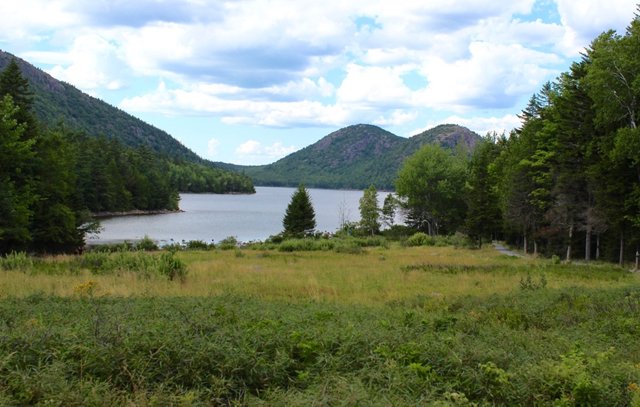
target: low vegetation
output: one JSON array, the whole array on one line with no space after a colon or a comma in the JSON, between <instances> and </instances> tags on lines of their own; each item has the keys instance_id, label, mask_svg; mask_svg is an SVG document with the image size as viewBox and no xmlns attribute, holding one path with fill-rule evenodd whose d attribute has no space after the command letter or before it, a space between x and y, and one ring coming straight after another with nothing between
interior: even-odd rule
<instances>
[{"instance_id":1,"label":"low vegetation","mask_svg":"<svg viewBox=\"0 0 640 407\"><path fill-rule=\"evenodd\" d=\"M640 401L640 357L638 313L640 309L640 281L637 275L610 264L558 264L551 260L506 257L487 247L477 250L431 245L401 245L378 238L284 240L228 250L196 244L160 251L128 250L96 251L77 256L34 258L16 252L0 259L0 404L7 405L371 405L532 405L637 405ZM342 245L360 248L355 251L335 249Z\"/></svg>"}]
</instances>

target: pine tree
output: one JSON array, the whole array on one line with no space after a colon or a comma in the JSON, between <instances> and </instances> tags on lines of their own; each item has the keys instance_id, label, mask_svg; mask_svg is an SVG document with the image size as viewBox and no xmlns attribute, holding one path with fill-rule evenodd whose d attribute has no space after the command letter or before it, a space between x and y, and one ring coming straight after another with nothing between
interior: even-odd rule
<instances>
[{"instance_id":1,"label":"pine tree","mask_svg":"<svg viewBox=\"0 0 640 407\"><path fill-rule=\"evenodd\" d=\"M300 237L313 233L316 226L315 213L310 197L306 189L303 185L300 185L296 191L292 196L291 200L288 206L283 220L284 234L289 236Z\"/></svg>"},{"instance_id":2,"label":"pine tree","mask_svg":"<svg viewBox=\"0 0 640 407\"><path fill-rule=\"evenodd\" d=\"M19 108L14 118L20 123L25 124L24 138L31 138L35 137L37 131L35 118L32 112L33 100L33 94L30 89L28 80L24 78L17 62L13 57L7 66L0 74L0 97L9 94L13 99L13 103Z\"/></svg>"},{"instance_id":3,"label":"pine tree","mask_svg":"<svg viewBox=\"0 0 640 407\"><path fill-rule=\"evenodd\" d=\"M19 109L14 104L11 95L5 95L0 101L0 254L15 250L25 250L31 240L31 234L29 227L32 214L31 206L35 200L34 181L29 171L24 171L29 168L34 157L33 140L23 140L24 125L18 123L15 117Z\"/></svg>"},{"instance_id":4,"label":"pine tree","mask_svg":"<svg viewBox=\"0 0 640 407\"><path fill-rule=\"evenodd\" d=\"M483 238L489 239L500 231L500 221L502 217L499 206L496 181L490 170L491 165L500 153L500 148L495 142L495 135L488 137L477 146L469 164L469 175L465 197L467 204L466 230L469 236L478 242L478 247L482 246Z\"/></svg>"}]
</instances>

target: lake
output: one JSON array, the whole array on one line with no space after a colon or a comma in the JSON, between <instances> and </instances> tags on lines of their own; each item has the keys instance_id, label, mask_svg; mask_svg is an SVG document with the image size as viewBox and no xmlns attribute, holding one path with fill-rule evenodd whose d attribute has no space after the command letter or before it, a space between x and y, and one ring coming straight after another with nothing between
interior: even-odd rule
<instances>
[{"instance_id":1,"label":"lake","mask_svg":"<svg viewBox=\"0 0 640 407\"><path fill-rule=\"evenodd\" d=\"M122 242L138 240L146 235L162 244L193 240L199 240L207 242L217 242L232 235L242 242L263 240L282 231L282 220L295 188L256 187L256 193L251 195L191 194L181 194L180 209L184 212L156 215L118 217L101 220L102 231L99 235L86 238L89 244ZM359 199L363 196L363 191L308 189L316 215L317 231L335 232L339 227L342 220L359 221ZM378 197L381 205L387 193L379 192Z\"/></svg>"}]
</instances>

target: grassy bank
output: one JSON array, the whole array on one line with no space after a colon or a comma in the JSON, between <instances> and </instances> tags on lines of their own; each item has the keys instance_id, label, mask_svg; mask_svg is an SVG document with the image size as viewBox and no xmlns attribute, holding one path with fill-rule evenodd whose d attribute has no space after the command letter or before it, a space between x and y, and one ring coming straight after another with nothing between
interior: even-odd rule
<instances>
[{"instance_id":1,"label":"grassy bank","mask_svg":"<svg viewBox=\"0 0 640 407\"><path fill-rule=\"evenodd\" d=\"M443 247L368 248L356 255L331 251L283 252L272 250L181 251L173 256L186 266L186 277L170 279L160 271L162 253L114 253L92 263L65 256L33 261L0 273L0 405L403 405L429 404L450 405L495 404L506 405L639 405L640 399L640 286L638 276L609 265L557 265L545 260L505 258L489 248L475 251Z\"/></svg>"}]
</instances>

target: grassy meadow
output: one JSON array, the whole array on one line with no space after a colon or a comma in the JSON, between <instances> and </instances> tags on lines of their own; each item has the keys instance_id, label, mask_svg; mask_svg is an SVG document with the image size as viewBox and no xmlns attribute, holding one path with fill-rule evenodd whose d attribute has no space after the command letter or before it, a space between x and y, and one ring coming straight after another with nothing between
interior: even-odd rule
<instances>
[{"instance_id":1,"label":"grassy meadow","mask_svg":"<svg viewBox=\"0 0 640 407\"><path fill-rule=\"evenodd\" d=\"M246 248L150 252L132 251L39 258L14 255L0 261L0 405L133 405L137 406L276 405L603 405L640 405L640 276L609 264L558 264L548 259L514 258L501 255L489 245L480 250L430 246L408 247L380 241L374 245L336 245L313 250L290 250L291 246L254 245Z\"/></svg>"}]
</instances>

